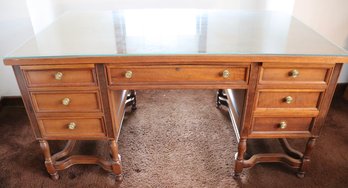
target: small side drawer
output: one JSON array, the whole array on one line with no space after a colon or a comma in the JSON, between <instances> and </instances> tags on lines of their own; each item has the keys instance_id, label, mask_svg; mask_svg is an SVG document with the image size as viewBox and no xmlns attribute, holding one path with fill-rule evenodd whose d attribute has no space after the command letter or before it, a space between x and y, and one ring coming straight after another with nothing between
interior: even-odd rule
<instances>
[{"instance_id":1,"label":"small side drawer","mask_svg":"<svg viewBox=\"0 0 348 188\"><path fill-rule=\"evenodd\" d=\"M109 85L127 84L132 83L136 84L147 83L161 83L165 82L166 84L175 83L190 83L190 82L194 83L201 82L199 83L219 81L223 83L247 83L249 68L249 64L242 64L244 65L222 66L201 66L178 65L168 66L111 66L113 65L108 66Z\"/></svg>"},{"instance_id":2,"label":"small side drawer","mask_svg":"<svg viewBox=\"0 0 348 188\"><path fill-rule=\"evenodd\" d=\"M38 121L40 130L43 137L47 139L67 139L78 138L82 139L95 138L102 138L106 137L106 135L104 127L104 123L102 118L76 118L70 117L72 118L55 118L39 119Z\"/></svg>"},{"instance_id":3,"label":"small side drawer","mask_svg":"<svg viewBox=\"0 0 348 188\"><path fill-rule=\"evenodd\" d=\"M46 65L44 66L21 66L21 70L22 69L27 82L28 87L37 87L70 86L92 86L97 85L95 70L93 65Z\"/></svg>"},{"instance_id":4,"label":"small side drawer","mask_svg":"<svg viewBox=\"0 0 348 188\"><path fill-rule=\"evenodd\" d=\"M274 66L266 64L262 66L261 70L260 81L259 79L260 84L295 84L293 83L302 84L323 84L327 85L332 69L332 65L327 65L317 66L313 65L310 67L306 68L306 65L300 65L296 64L292 65L291 64L282 66L278 66L274 65Z\"/></svg>"},{"instance_id":5,"label":"small side drawer","mask_svg":"<svg viewBox=\"0 0 348 188\"><path fill-rule=\"evenodd\" d=\"M309 109L307 108L315 109L317 110L320 100L323 91L309 90L260 90L258 93L258 97L257 108L304 108Z\"/></svg>"},{"instance_id":6,"label":"small side drawer","mask_svg":"<svg viewBox=\"0 0 348 188\"><path fill-rule=\"evenodd\" d=\"M309 135L313 118L314 117L255 117L253 121L253 123L251 135L261 135L259 134L267 135L272 134L284 136L286 135L297 134L305 134Z\"/></svg>"},{"instance_id":7,"label":"small side drawer","mask_svg":"<svg viewBox=\"0 0 348 188\"><path fill-rule=\"evenodd\" d=\"M101 112L101 104L99 95L98 91L76 91L72 92L31 92L32 101L35 111L39 113L48 112Z\"/></svg>"}]
</instances>

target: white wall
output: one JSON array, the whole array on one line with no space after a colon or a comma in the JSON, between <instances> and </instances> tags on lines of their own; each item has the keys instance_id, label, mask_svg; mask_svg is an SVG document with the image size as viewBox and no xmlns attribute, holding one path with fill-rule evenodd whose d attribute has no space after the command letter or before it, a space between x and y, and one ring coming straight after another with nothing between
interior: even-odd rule
<instances>
[{"instance_id":1,"label":"white wall","mask_svg":"<svg viewBox=\"0 0 348 188\"><path fill-rule=\"evenodd\" d=\"M337 44L348 48L347 30L348 24L347 20L348 12L343 9L348 7L347 0L271 0L169 0L76 0L0 0L0 56L4 56L17 47L35 33L37 33L66 11L71 10L113 10L127 8L186 8L209 9L231 9L254 10L268 10L285 12L290 14L293 12L295 16ZM2 59L0 57L0 96L20 95L13 73L12 68L3 65ZM340 80L348 83L348 67Z\"/></svg>"},{"instance_id":2,"label":"white wall","mask_svg":"<svg viewBox=\"0 0 348 188\"><path fill-rule=\"evenodd\" d=\"M331 41L339 46L348 50L348 0L296 0L295 2L293 14L294 16ZM340 75L339 82L348 82L348 65L345 65Z\"/></svg>"},{"instance_id":3,"label":"white wall","mask_svg":"<svg viewBox=\"0 0 348 188\"><path fill-rule=\"evenodd\" d=\"M33 28L35 34L39 33L41 30L51 23L65 11L60 5L59 2L61 1L53 0L26 0L27 8L29 12L30 18Z\"/></svg>"},{"instance_id":4,"label":"white wall","mask_svg":"<svg viewBox=\"0 0 348 188\"><path fill-rule=\"evenodd\" d=\"M26 4L25 0L0 0L0 63L0 97L3 96L20 95L18 87L11 67L7 66L4 66L2 57L10 52L16 48L21 44L28 39L33 36L33 30L28 10Z\"/></svg>"}]
</instances>

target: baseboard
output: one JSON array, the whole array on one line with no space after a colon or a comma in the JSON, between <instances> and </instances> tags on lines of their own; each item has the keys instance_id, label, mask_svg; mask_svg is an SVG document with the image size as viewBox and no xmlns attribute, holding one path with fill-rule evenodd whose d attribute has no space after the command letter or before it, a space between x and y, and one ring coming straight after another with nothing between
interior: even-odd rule
<instances>
[{"instance_id":1,"label":"baseboard","mask_svg":"<svg viewBox=\"0 0 348 188\"><path fill-rule=\"evenodd\" d=\"M7 106L16 107L24 107L24 105L21 96L5 96L0 98L0 109L3 107ZM334 96L335 97L342 97L348 93L348 83L338 83L336 89Z\"/></svg>"},{"instance_id":2,"label":"baseboard","mask_svg":"<svg viewBox=\"0 0 348 188\"><path fill-rule=\"evenodd\" d=\"M7 106L16 107L24 107L24 104L22 100L21 96L5 96L0 98L0 111L3 107Z\"/></svg>"}]
</instances>

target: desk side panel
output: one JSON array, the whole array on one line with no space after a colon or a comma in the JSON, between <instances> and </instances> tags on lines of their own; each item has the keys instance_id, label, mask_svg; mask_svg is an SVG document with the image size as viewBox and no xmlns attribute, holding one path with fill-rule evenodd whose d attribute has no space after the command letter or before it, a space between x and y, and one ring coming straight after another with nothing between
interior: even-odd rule
<instances>
[{"instance_id":1,"label":"desk side panel","mask_svg":"<svg viewBox=\"0 0 348 188\"><path fill-rule=\"evenodd\" d=\"M13 68L17 81L22 97L23 102L32 128L36 138L37 139L41 138L41 135L38 124L35 114L34 110L31 104L30 96L22 70L21 71L20 66L16 65L17 66L13 66Z\"/></svg>"}]
</instances>

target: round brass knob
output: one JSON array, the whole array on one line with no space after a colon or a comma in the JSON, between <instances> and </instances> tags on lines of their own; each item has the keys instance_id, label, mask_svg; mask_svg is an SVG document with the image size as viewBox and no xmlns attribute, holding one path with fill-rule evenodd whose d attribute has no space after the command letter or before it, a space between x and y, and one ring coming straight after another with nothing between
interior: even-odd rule
<instances>
[{"instance_id":1,"label":"round brass knob","mask_svg":"<svg viewBox=\"0 0 348 188\"><path fill-rule=\"evenodd\" d=\"M70 104L71 100L72 99L66 98L65 97L62 101L62 104L66 106L68 106Z\"/></svg>"},{"instance_id":2,"label":"round brass knob","mask_svg":"<svg viewBox=\"0 0 348 188\"><path fill-rule=\"evenodd\" d=\"M76 123L74 122L70 122L68 125L68 129L73 130L77 127Z\"/></svg>"},{"instance_id":3,"label":"round brass knob","mask_svg":"<svg viewBox=\"0 0 348 188\"><path fill-rule=\"evenodd\" d=\"M62 72L58 72L56 73L55 74L55 79L58 80L62 80L63 74Z\"/></svg>"},{"instance_id":4,"label":"round brass knob","mask_svg":"<svg viewBox=\"0 0 348 188\"><path fill-rule=\"evenodd\" d=\"M285 121L281 121L279 124L279 128L281 129L285 129L287 127L287 123Z\"/></svg>"},{"instance_id":5,"label":"round brass knob","mask_svg":"<svg viewBox=\"0 0 348 188\"><path fill-rule=\"evenodd\" d=\"M228 70L224 70L222 73L222 77L224 78L228 78L230 76L230 72Z\"/></svg>"},{"instance_id":6,"label":"round brass knob","mask_svg":"<svg viewBox=\"0 0 348 188\"><path fill-rule=\"evenodd\" d=\"M298 70L294 69L295 70L291 70L289 74L291 77L295 78L299 76L300 74L300 72Z\"/></svg>"},{"instance_id":7,"label":"round brass knob","mask_svg":"<svg viewBox=\"0 0 348 188\"><path fill-rule=\"evenodd\" d=\"M293 98L290 96L288 96L284 98L285 102L288 104L289 104L293 102Z\"/></svg>"},{"instance_id":8,"label":"round brass knob","mask_svg":"<svg viewBox=\"0 0 348 188\"><path fill-rule=\"evenodd\" d=\"M125 77L129 79L132 78L132 73L133 75L132 71L126 71L125 76Z\"/></svg>"}]
</instances>

